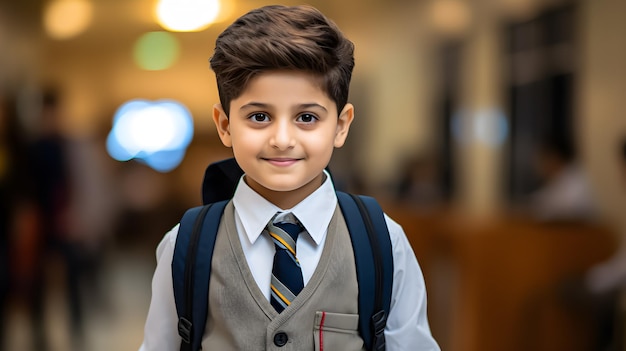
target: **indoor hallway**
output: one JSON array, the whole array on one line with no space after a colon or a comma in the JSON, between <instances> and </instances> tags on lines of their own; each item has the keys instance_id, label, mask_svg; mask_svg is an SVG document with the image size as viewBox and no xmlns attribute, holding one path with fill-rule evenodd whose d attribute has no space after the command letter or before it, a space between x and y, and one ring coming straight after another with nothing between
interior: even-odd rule
<instances>
[{"instance_id":1,"label":"indoor hallway","mask_svg":"<svg viewBox=\"0 0 626 351\"><path fill-rule=\"evenodd\" d=\"M67 305L62 282L63 278L61 274L48 274L56 277L48 280L48 290L45 295L46 299L45 320L48 351L68 351L73 349L77 351L133 351L139 349L143 336L143 329L150 298L150 281L154 266L154 256L129 251L123 252L118 250L109 255L103 263L101 282L100 281L102 298L96 298L97 291L92 291L83 299L85 336L83 344L73 348L69 331L69 322ZM15 351L26 351L32 349L32 339L31 324L26 304L18 298L14 297L9 308L6 335L6 350ZM60 266L54 259L48 266L49 273L61 271Z\"/></svg>"}]
</instances>

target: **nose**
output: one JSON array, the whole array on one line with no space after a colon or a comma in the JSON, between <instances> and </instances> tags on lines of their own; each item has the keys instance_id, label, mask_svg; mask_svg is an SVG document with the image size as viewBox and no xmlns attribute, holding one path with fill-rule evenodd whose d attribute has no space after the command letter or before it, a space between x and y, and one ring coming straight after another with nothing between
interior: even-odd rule
<instances>
[{"instance_id":1,"label":"nose","mask_svg":"<svg viewBox=\"0 0 626 351\"><path fill-rule=\"evenodd\" d=\"M270 140L270 143L273 148L281 150L286 150L295 147L294 127L289 120L279 119L274 125L272 136Z\"/></svg>"}]
</instances>

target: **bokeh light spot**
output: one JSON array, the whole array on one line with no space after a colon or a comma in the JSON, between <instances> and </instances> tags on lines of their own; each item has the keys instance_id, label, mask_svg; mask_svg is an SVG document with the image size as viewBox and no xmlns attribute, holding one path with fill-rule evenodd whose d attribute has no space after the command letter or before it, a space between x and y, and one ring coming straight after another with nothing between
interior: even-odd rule
<instances>
[{"instance_id":1,"label":"bokeh light spot","mask_svg":"<svg viewBox=\"0 0 626 351\"><path fill-rule=\"evenodd\" d=\"M86 0L56 0L49 3L45 8L43 14L43 22L44 28L49 37L60 40L74 37L83 32L90 24L92 19L93 11L92 3Z\"/></svg>"},{"instance_id":2,"label":"bokeh light spot","mask_svg":"<svg viewBox=\"0 0 626 351\"><path fill-rule=\"evenodd\" d=\"M193 136L193 118L185 106L173 100L161 100L154 102L143 100L131 100L119 107L114 117L113 126L107 138L107 149L110 156L119 161L126 161L135 159L145 163L159 172L167 172L177 167L184 157L186 150Z\"/></svg>"},{"instance_id":3,"label":"bokeh light spot","mask_svg":"<svg viewBox=\"0 0 626 351\"><path fill-rule=\"evenodd\" d=\"M206 28L215 21L219 14L220 10L220 4L219 0L159 0L156 6L155 11L157 22L164 28L170 31L178 31L183 32L196 31L200 31Z\"/></svg>"},{"instance_id":4,"label":"bokeh light spot","mask_svg":"<svg viewBox=\"0 0 626 351\"><path fill-rule=\"evenodd\" d=\"M171 33L161 31L149 32L144 34L136 41L133 52L135 63L144 70L162 70L170 67L177 60L179 53L179 44L176 38Z\"/></svg>"}]
</instances>

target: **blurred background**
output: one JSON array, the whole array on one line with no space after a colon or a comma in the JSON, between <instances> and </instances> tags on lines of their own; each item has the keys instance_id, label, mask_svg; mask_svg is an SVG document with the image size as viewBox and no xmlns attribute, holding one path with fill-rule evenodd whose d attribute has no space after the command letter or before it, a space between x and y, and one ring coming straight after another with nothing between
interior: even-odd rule
<instances>
[{"instance_id":1,"label":"blurred background","mask_svg":"<svg viewBox=\"0 0 626 351\"><path fill-rule=\"evenodd\" d=\"M389 214L405 228L422 268L428 289L430 328L444 350L625 350L626 220L626 67L626 2L622 0L313 0L308 2L333 19L356 45L356 63L350 99L356 107L356 120L346 146L335 153L330 168L340 189L377 196ZM136 350L142 342L157 244L187 208L201 204L200 186L206 165L230 156L230 150L222 147L210 120L212 105L218 101L214 77L207 64L217 35L235 18L269 2L258 0L169 1L145 0L0 0L0 188L2 203L0 242L0 350Z\"/></svg>"}]
</instances>

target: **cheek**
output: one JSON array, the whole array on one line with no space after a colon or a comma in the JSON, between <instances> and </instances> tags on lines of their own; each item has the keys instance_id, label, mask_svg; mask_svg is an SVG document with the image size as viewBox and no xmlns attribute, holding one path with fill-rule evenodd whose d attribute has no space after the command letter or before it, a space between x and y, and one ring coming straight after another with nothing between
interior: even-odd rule
<instances>
[{"instance_id":1,"label":"cheek","mask_svg":"<svg viewBox=\"0 0 626 351\"><path fill-rule=\"evenodd\" d=\"M309 154L314 155L321 158L330 158L334 149L334 145L333 142L334 138L330 136L322 138L317 138L308 143L308 150Z\"/></svg>"},{"instance_id":2,"label":"cheek","mask_svg":"<svg viewBox=\"0 0 626 351\"><path fill-rule=\"evenodd\" d=\"M231 129L231 139L233 144L233 148L250 150L250 149L259 147L263 141L260 135L254 133L250 133L243 131L239 129Z\"/></svg>"}]
</instances>

